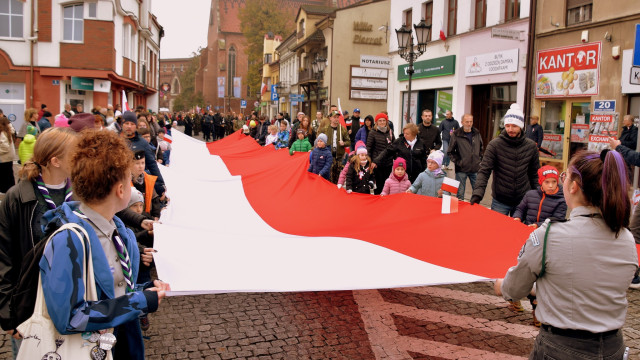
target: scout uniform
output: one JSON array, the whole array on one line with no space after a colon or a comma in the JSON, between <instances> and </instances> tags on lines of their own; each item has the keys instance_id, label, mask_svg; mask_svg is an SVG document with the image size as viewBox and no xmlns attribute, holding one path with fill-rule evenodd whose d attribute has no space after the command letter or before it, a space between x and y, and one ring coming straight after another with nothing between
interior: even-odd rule
<instances>
[{"instance_id":1,"label":"scout uniform","mask_svg":"<svg viewBox=\"0 0 640 360\"><path fill-rule=\"evenodd\" d=\"M502 285L503 296L507 300L525 298L536 282L538 304L535 315L543 323L535 347L544 346L541 337L553 337L554 342L570 345L574 339L594 340L587 353L614 347L623 348L621 330L625 321L627 306L626 291L638 266L638 261L634 238L628 229L623 228L617 238L603 220L598 208L584 206L573 209L568 222L553 222L548 220L531 234L520 252L517 265L509 269ZM545 246L545 233L549 230Z\"/></svg>"}]
</instances>

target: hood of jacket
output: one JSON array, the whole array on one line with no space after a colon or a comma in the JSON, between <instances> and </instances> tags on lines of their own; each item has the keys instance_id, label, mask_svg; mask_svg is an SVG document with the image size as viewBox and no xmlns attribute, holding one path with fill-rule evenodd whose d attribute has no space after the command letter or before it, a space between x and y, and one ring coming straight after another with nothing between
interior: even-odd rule
<instances>
[{"instance_id":1,"label":"hood of jacket","mask_svg":"<svg viewBox=\"0 0 640 360\"><path fill-rule=\"evenodd\" d=\"M32 144L36 141L36 137L34 135L28 134L23 138L23 142L27 144Z\"/></svg>"}]
</instances>

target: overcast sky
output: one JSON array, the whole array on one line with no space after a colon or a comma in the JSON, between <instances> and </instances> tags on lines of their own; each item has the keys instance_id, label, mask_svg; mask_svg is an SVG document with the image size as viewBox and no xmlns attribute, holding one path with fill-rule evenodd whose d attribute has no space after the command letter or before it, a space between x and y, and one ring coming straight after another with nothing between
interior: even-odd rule
<instances>
[{"instance_id":1,"label":"overcast sky","mask_svg":"<svg viewBox=\"0 0 640 360\"><path fill-rule=\"evenodd\" d=\"M162 59L175 58L183 58L190 57L193 52L197 51L199 47L205 47L207 44L207 36L209 11L211 2L207 0L190 0L178 2L162 0L157 0L152 2L152 13L157 16L159 24L164 27L165 35L161 42L160 56Z\"/></svg>"}]
</instances>

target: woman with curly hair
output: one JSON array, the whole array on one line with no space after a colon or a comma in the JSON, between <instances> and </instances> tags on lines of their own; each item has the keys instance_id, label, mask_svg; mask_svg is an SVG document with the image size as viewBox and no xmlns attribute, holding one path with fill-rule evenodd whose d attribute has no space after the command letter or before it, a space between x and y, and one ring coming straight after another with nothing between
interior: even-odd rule
<instances>
[{"instance_id":1,"label":"woman with curly hair","mask_svg":"<svg viewBox=\"0 0 640 360\"><path fill-rule=\"evenodd\" d=\"M84 257L82 240L70 230L64 230L54 235L45 249L40 264L43 292L49 314L59 334L85 332L97 333L103 330L114 328L116 343L112 350L113 358L144 359L144 346L138 317L156 311L169 285L158 280L151 284L136 284L141 256L134 235L115 214L127 206L131 195L131 170L133 156L124 140L113 132L105 131L85 130L80 136L72 160L72 182L78 202L67 203L44 215L48 221L47 232L52 233L64 224L70 222L80 225L88 234L87 246L91 251L98 301L86 301L83 283ZM142 262L148 265L153 260L148 252Z\"/></svg>"}]
</instances>

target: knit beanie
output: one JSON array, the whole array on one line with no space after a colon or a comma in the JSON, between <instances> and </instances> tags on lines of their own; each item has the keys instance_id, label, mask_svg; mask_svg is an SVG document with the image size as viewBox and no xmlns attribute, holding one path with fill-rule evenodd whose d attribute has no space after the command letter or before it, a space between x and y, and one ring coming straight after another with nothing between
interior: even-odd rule
<instances>
[{"instance_id":1,"label":"knit beanie","mask_svg":"<svg viewBox=\"0 0 640 360\"><path fill-rule=\"evenodd\" d=\"M373 122L377 123L378 120L382 118L383 118L388 121L388 116L383 113L378 113L375 117L375 121Z\"/></svg>"},{"instance_id":2,"label":"knit beanie","mask_svg":"<svg viewBox=\"0 0 640 360\"><path fill-rule=\"evenodd\" d=\"M27 125L27 134L29 135L36 136L37 134L37 130L35 126L31 125Z\"/></svg>"},{"instance_id":3,"label":"knit beanie","mask_svg":"<svg viewBox=\"0 0 640 360\"><path fill-rule=\"evenodd\" d=\"M131 122L137 126L137 118L135 113L130 111L125 111L123 115L123 123L127 122Z\"/></svg>"},{"instance_id":4,"label":"knit beanie","mask_svg":"<svg viewBox=\"0 0 640 360\"><path fill-rule=\"evenodd\" d=\"M356 149L356 154L367 154L368 152L366 148L367 147L361 146Z\"/></svg>"},{"instance_id":5,"label":"knit beanie","mask_svg":"<svg viewBox=\"0 0 640 360\"><path fill-rule=\"evenodd\" d=\"M524 128L524 114L521 109L519 105L513 102L510 107L510 108L505 115L503 119L505 125L510 124L516 125L522 129Z\"/></svg>"},{"instance_id":6,"label":"knit beanie","mask_svg":"<svg viewBox=\"0 0 640 360\"><path fill-rule=\"evenodd\" d=\"M130 200L127 207L129 207L134 204L140 202L144 203L144 199L142 193L134 187L132 187L131 190L131 195Z\"/></svg>"},{"instance_id":7,"label":"knit beanie","mask_svg":"<svg viewBox=\"0 0 640 360\"><path fill-rule=\"evenodd\" d=\"M539 181L538 179L540 186L546 179L553 178L557 180L555 181L559 181L559 175L558 170L554 167L549 165L545 165L538 170L538 175Z\"/></svg>"},{"instance_id":8,"label":"knit beanie","mask_svg":"<svg viewBox=\"0 0 640 360\"><path fill-rule=\"evenodd\" d=\"M366 147L365 143L361 140L360 140L356 142L355 147L356 152L360 147L365 147L366 149Z\"/></svg>"},{"instance_id":9,"label":"knit beanie","mask_svg":"<svg viewBox=\"0 0 640 360\"><path fill-rule=\"evenodd\" d=\"M69 119L63 114L60 114L55 117L54 127L69 127L69 122L68 124Z\"/></svg>"},{"instance_id":10,"label":"knit beanie","mask_svg":"<svg viewBox=\"0 0 640 360\"><path fill-rule=\"evenodd\" d=\"M433 152L429 155L427 160L431 160L436 162L440 168L440 166L442 166L444 155L442 151L438 150Z\"/></svg>"},{"instance_id":11,"label":"knit beanie","mask_svg":"<svg viewBox=\"0 0 640 360\"><path fill-rule=\"evenodd\" d=\"M397 157L393 162L393 168L391 169L395 170L397 167L401 167L405 169L406 170L407 168L405 159L401 157Z\"/></svg>"},{"instance_id":12,"label":"knit beanie","mask_svg":"<svg viewBox=\"0 0 640 360\"><path fill-rule=\"evenodd\" d=\"M256 127L256 123L255 120L251 120L249 124L249 125L251 128L255 128Z\"/></svg>"},{"instance_id":13,"label":"knit beanie","mask_svg":"<svg viewBox=\"0 0 640 360\"><path fill-rule=\"evenodd\" d=\"M321 133L316 139L314 143L314 146L317 146L318 141L322 141L326 146L328 140L327 137L327 135L323 133Z\"/></svg>"},{"instance_id":14,"label":"knit beanie","mask_svg":"<svg viewBox=\"0 0 640 360\"><path fill-rule=\"evenodd\" d=\"M68 120L68 124L70 128L77 132L81 132L81 131L86 128L90 129L95 127L95 115L88 113L80 113L74 115Z\"/></svg>"}]
</instances>

